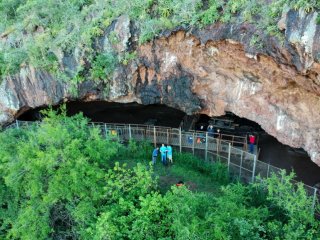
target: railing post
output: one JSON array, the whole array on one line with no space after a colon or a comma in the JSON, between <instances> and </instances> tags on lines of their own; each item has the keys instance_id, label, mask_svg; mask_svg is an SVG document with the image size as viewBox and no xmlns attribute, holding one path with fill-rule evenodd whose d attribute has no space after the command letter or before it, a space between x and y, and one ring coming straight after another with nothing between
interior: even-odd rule
<instances>
[{"instance_id":1,"label":"railing post","mask_svg":"<svg viewBox=\"0 0 320 240\"><path fill-rule=\"evenodd\" d=\"M182 151L182 137L181 128L179 128L179 140L180 154Z\"/></svg>"},{"instance_id":2,"label":"railing post","mask_svg":"<svg viewBox=\"0 0 320 240\"><path fill-rule=\"evenodd\" d=\"M242 168L243 156L243 152L241 149L241 153L240 164L239 177L239 179L241 179Z\"/></svg>"},{"instance_id":3,"label":"railing post","mask_svg":"<svg viewBox=\"0 0 320 240\"><path fill-rule=\"evenodd\" d=\"M128 127L129 135L129 140L131 140L132 136L131 130L131 126L130 123Z\"/></svg>"},{"instance_id":4,"label":"railing post","mask_svg":"<svg viewBox=\"0 0 320 240\"><path fill-rule=\"evenodd\" d=\"M16 122L16 128L19 129L19 123L17 119Z\"/></svg>"},{"instance_id":5,"label":"railing post","mask_svg":"<svg viewBox=\"0 0 320 240\"><path fill-rule=\"evenodd\" d=\"M169 129L167 129L167 144L170 144L169 139Z\"/></svg>"},{"instance_id":6,"label":"railing post","mask_svg":"<svg viewBox=\"0 0 320 240\"><path fill-rule=\"evenodd\" d=\"M314 213L315 208L316 198L317 188L314 188L313 200L312 205L312 213Z\"/></svg>"},{"instance_id":7,"label":"railing post","mask_svg":"<svg viewBox=\"0 0 320 240\"><path fill-rule=\"evenodd\" d=\"M231 157L231 145L229 142L228 146L229 144L228 153L228 171L230 171L230 167Z\"/></svg>"},{"instance_id":8,"label":"railing post","mask_svg":"<svg viewBox=\"0 0 320 240\"><path fill-rule=\"evenodd\" d=\"M270 163L269 165L268 163L267 174L267 178L269 178L269 177Z\"/></svg>"},{"instance_id":9,"label":"railing post","mask_svg":"<svg viewBox=\"0 0 320 240\"><path fill-rule=\"evenodd\" d=\"M254 162L252 176L252 182L254 182L255 176L256 165L257 157L258 156L254 155Z\"/></svg>"},{"instance_id":10,"label":"railing post","mask_svg":"<svg viewBox=\"0 0 320 240\"><path fill-rule=\"evenodd\" d=\"M208 155L208 132L206 132L206 136L205 149L205 161L207 161Z\"/></svg>"},{"instance_id":11,"label":"railing post","mask_svg":"<svg viewBox=\"0 0 320 240\"><path fill-rule=\"evenodd\" d=\"M153 129L154 135L154 147L156 147L156 142L157 144L156 139L156 129L154 125Z\"/></svg>"},{"instance_id":12,"label":"railing post","mask_svg":"<svg viewBox=\"0 0 320 240\"><path fill-rule=\"evenodd\" d=\"M106 123L104 123L105 137L106 139L107 137L107 128Z\"/></svg>"},{"instance_id":13,"label":"railing post","mask_svg":"<svg viewBox=\"0 0 320 240\"><path fill-rule=\"evenodd\" d=\"M194 156L195 153L195 134L193 131L192 142L192 150Z\"/></svg>"}]
</instances>

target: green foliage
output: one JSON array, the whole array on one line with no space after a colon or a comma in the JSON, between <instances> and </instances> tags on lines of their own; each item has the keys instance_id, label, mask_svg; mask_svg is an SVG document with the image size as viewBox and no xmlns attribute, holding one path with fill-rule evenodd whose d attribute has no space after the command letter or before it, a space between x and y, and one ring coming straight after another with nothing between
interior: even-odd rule
<instances>
[{"instance_id":1,"label":"green foliage","mask_svg":"<svg viewBox=\"0 0 320 240\"><path fill-rule=\"evenodd\" d=\"M111 43L112 44L116 44L120 42L120 40L116 32L114 31L112 31L108 36L108 38Z\"/></svg>"},{"instance_id":2,"label":"green foliage","mask_svg":"<svg viewBox=\"0 0 320 240\"><path fill-rule=\"evenodd\" d=\"M217 162L213 164L212 163L203 161L203 160L196 157L191 154L186 153L184 154L175 154L174 157L175 161L179 162L179 164L186 167L186 168L195 169L200 173L205 175L209 175L213 180L218 181L222 184L225 184L229 182L229 174L228 174L226 165L223 164L219 162Z\"/></svg>"},{"instance_id":3,"label":"green foliage","mask_svg":"<svg viewBox=\"0 0 320 240\"><path fill-rule=\"evenodd\" d=\"M91 78L96 81L104 81L108 83L110 82L112 75L116 65L116 59L114 55L110 53L105 53L107 54L99 54L95 59L92 64L91 71L90 69Z\"/></svg>"},{"instance_id":4,"label":"green foliage","mask_svg":"<svg viewBox=\"0 0 320 240\"><path fill-rule=\"evenodd\" d=\"M47 115L40 127L32 129L12 129L0 134L1 145L0 149L1 169L1 187L5 197L1 199L0 219L1 224L0 233L1 238L20 239L47 239L49 235L54 234L55 236L66 235L74 236L76 229L83 229L95 219L95 215L101 206L104 193L104 180L107 175L103 169L108 167L110 163L107 161L117 152L117 143L104 140L100 134L100 129L87 127L88 120L79 115L69 118L65 116L65 110L62 115L58 115L53 111L48 111ZM87 209L84 213L84 206L91 206Z\"/></svg>"},{"instance_id":5,"label":"green foliage","mask_svg":"<svg viewBox=\"0 0 320 240\"><path fill-rule=\"evenodd\" d=\"M132 161L137 161L144 162L145 160L149 160L151 154L153 149L153 145L149 142L151 141L142 141L138 142L132 139L128 142L127 146L122 146L119 151L118 156L124 159L129 159Z\"/></svg>"},{"instance_id":6,"label":"green foliage","mask_svg":"<svg viewBox=\"0 0 320 240\"><path fill-rule=\"evenodd\" d=\"M10 50L6 52L0 53L1 74L4 74L0 76L5 76L12 72L15 72L19 70L22 64L26 61L27 57L27 56L26 52L21 49L10 49Z\"/></svg>"},{"instance_id":7,"label":"green foliage","mask_svg":"<svg viewBox=\"0 0 320 240\"><path fill-rule=\"evenodd\" d=\"M254 47L258 49L262 49L263 46L261 37L258 35L256 34L252 36L249 45L250 43L250 47Z\"/></svg>"},{"instance_id":8,"label":"green foliage","mask_svg":"<svg viewBox=\"0 0 320 240\"><path fill-rule=\"evenodd\" d=\"M318 0L276 0L267 2L263 0L232 0L228 1L218 0L132 0L104 1L82 0L62 1L50 0L46 1L40 0L7 0L0 2L0 15L2 20L0 24L1 39L0 76L17 73L22 66L29 65L48 71L58 78L67 81L73 80L77 73L66 74L65 69L61 68L61 53L79 53L82 59L78 59L82 67L94 61L91 71L87 65L83 80L92 77L96 80L104 79L105 60L93 56L106 55L115 55L111 52L97 53L96 40L103 38L112 22L121 15L128 15L134 22L140 32L139 39L140 44L153 39L167 29L171 30L178 26L186 27L195 26L202 27L220 21L225 23L236 22L248 22L256 25L258 29L279 38L283 38L283 34L277 29L277 23L281 16L283 10L288 7L295 10L302 9L308 13L319 10L320 5ZM111 31L108 37L112 45L116 45L121 40L115 31ZM130 53L125 53L119 60L125 65L135 57ZM111 69L116 60L112 65L108 60L108 65ZM112 70L106 72L112 74Z\"/></svg>"},{"instance_id":9,"label":"green foliage","mask_svg":"<svg viewBox=\"0 0 320 240\"><path fill-rule=\"evenodd\" d=\"M106 204L103 211L97 221L96 230L94 235L96 239L122 239L131 235L133 224L136 220L137 211L141 208L141 200L155 189L156 183L151 176L152 170L147 172L146 167L139 164L131 170L120 166L116 163L114 169L108 171L106 187L104 187Z\"/></svg>"},{"instance_id":10,"label":"green foliage","mask_svg":"<svg viewBox=\"0 0 320 240\"><path fill-rule=\"evenodd\" d=\"M274 175L270 178L266 182L268 194L266 199L271 202L279 208L282 209L286 217L287 221L281 224L275 223L271 226L276 229L275 231L281 239L312 239L315 235L315 229L312 227L319 227L319 223L314 221L313 213L312 208L312 198L307 196L306 191L302 183L295 185L291 182L295 176L293 172L290 175L286 175L285 171L282 171L280 177L277 177Z\"/></svg>"},{"instance_id":11,"label":"green foliage","mask_svg":"<svg viewBox=\"0 0 320 240\"><path fill-rule=\"evenodd\" d=\"M136 51L132 51L134 52L125 52L124 54L119 61L120 62L124 65L126 65L124 66L128 65L129 62L134 60L135 58L136 60L137 55Z\"/></svg>"},{"instance_id":12,"label":"green foliage","mask_svg":"<svg viewBox=\"0 0 320 240\"><path fill-rule=\"evenodd\" d=\"M214 224L214 229L213 233L214 239L263 239L261 236L265 230L264 229L265 227L263 223L267 216L268 212L266 208L262 206L256 208L246 203L252 196L249 195L247 191L248 187L244 186L240 184L234 184L222 188L223 195L216 199L216 206L210 214L212 224Z\"/></svg>"},{"instance_id":13,"label":"green foliage","mask_svg":"<svg viewBox=\"0 0 320 240\"><path fill-rule=\"evenodd\" d=\"M189 154L174 154L174 164L171 168L171 173L185 171L183 175L186 185L181 187L172 186L168 191L161 193L157 185L165 179L156 177L156 168L168 173L168 168L150 163L153 146L148 141L140 142L131 141L126 145L120 145L113 135L102 136L101 129L87 124L88 120L81 115L66 118L66 110L64 106L59 114L51 110L43 112L46 116L41 124L17 129L9 129L0 133L0 239L7 239L131 239L297 239L319 239L319 222L315 220L311 208L312 201L307 195L301 184L296 187L292 184L293 174L286 176L284 172L278 178L275 174L269 179L248 185L228 182L227 168L222 164L205 162ZM194 172L200 180L210 179L217 184L218 191L202 192L190 189L187 183L195 180ZM127 158L128 166L117 162L117 158Z\"/></svg>"},{"instance_id":14,"label":"green foliage","mask_svg":"<svg viewBox=\"0 0 320 240\"><path fill-rule=\"evenodd\" d=\"M221 7L221 2L213 0L209 0L210 6L205 10L203 12L199 17L199 22L200 20L201 25L208 25L216 22L220 17L219 7Z\"/></svg>"},{"instance_id":15,"label":"green foliage","mask_svg":"<svg viewBox=\"0 0 320 240\"><path fill-rule=\"evenodd\" d=\"M319 2L316 0L295 0L297 1L293 1L291 5L295 10L299 10L301 7L304 11L308 12L315 11L313 10L317 7L319 7Z\"/></svg>"}]
</instances>

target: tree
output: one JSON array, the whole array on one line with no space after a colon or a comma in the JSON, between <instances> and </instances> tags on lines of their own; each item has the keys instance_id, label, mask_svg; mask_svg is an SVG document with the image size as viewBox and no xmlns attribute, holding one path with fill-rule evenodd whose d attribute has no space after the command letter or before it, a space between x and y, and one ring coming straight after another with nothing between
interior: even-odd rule
<instances>
[{"instance_id":1,"label":"tree","mask_svg":"<svg viewBox=\"0 0 320 240\"><path fill-rule=\"evenodd\" d=\"M79 231L94 222L103 200L105 182L108 175L106 171L111 165L110 160L116 153L118 148L118 143L104 139L100 133L100 129L88 127L88 121L81 114L68 118L64 110L60 116L54 110L46 111L47 116L39 127L33 126L29 128L11 129L0 134L0 148L1 170L0 180L1 188L1 206L0 213L2 238L41 239L46 239L50 236L55 237L62 235L76 238Z\"/></svg>"}]
</instances>

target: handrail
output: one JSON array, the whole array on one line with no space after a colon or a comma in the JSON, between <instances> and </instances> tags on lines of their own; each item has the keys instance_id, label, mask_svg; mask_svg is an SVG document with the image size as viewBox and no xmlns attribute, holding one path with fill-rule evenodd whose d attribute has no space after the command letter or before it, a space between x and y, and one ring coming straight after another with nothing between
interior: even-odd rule
<instances>
[{"instance_id":1,"label":"handrail","mask_svg":"<svg viewBox=\"0 0 320 240\"><path fill-rule=\"evenodd\" d=\"M232 146L235 144L239 144L243 145L243 148L247 149L247 144L246 137L241 136L237 135L224 134L220 133L212 133L214 137L214 138L218 138L223 141L229 142L233 145ZM206 131L193 130L189 132L192 132L200 134L204 134L208 131ZM229 136L232 140L228 140ZM239 140L234 140L236 139L241 139Z\"/></svg>"},{"instance_id":2,"label":"handrail","mask_svg":"<svg viewBox=\"0 0 320 240\"><path fill-rule=\"evenodd\" d=\"M146 128L151 129L149 128L163 129L170 130L179 131L179 128L174 128L162 126L155 125L137 124L114 123L92 122L89 122L89 124L102 125L110 126L123 127L129 126L134 127ZM246 144L246 142L244 141L231 141L223 138L226 137L236 137L236 138L245 140L245 137L234 135L222 134L214 133L214 138L218 138L223 142L228 143L230 142L233 146L233 143L243 144L243 148ZM193 130L195 131L181 131L185 134L190 134L194 133L199 135L203 134L204 136L207 131L199 131ZM35 121L24 121L18 120L15 122L26 123L30 123Z\"/></svg>"}]
</instances>

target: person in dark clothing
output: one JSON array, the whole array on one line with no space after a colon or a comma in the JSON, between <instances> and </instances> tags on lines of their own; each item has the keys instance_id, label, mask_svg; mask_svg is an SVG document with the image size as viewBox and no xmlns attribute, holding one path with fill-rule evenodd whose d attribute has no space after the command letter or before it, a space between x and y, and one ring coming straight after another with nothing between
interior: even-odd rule
<instances>
[{"instance_id":1,"label":"person in dark clothing","mask_svg":"<svg viewBox=\"0 0 320 240\"><path fill-rule=\"evenodd\" d=\"M193 136L188 136L187 139L188 144L193 144Z\"/></svg>"},{"instance_id":2,"label":"person in dark clothing","mask_svg":"<svg viewBox=\"0 0 320 240\"><path fill-rule=\"evenodd\" d=\"M156 162L158 154L159 148L157 147L153 150L152 157L152 164L154 165Z\"/></svg>"},{"instance_id":3,"label":"person in dark clothing","mask_svg":"<svg viewBox=\"0 0 320 240\"><path fill-rule=\"evenodd\" d=\"M210 137L214 137L214 129L212 125L209 125L207 130L209 138Z\"/></svg>"}]
</instances>

